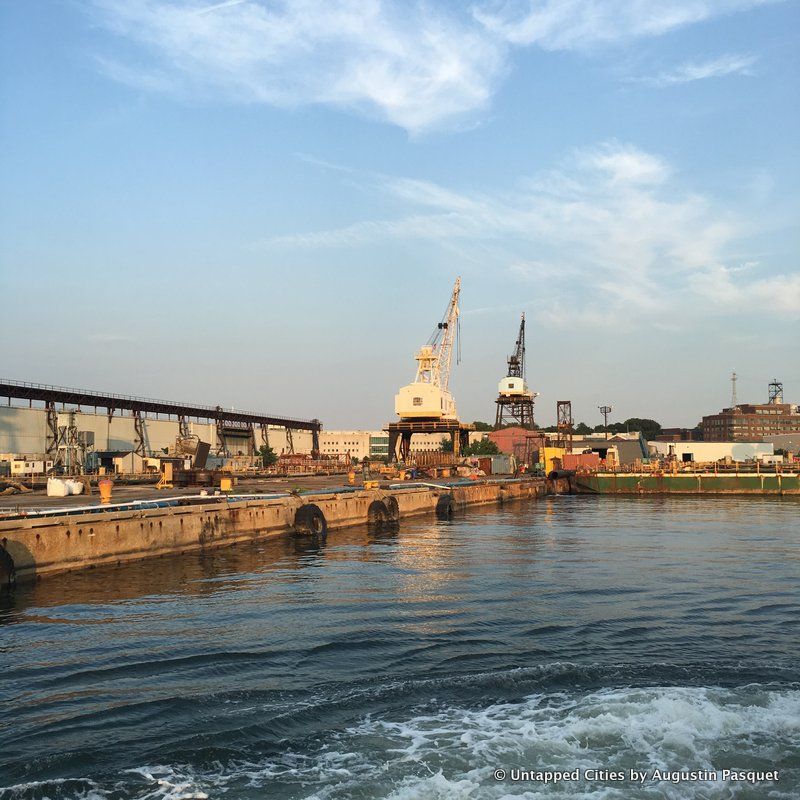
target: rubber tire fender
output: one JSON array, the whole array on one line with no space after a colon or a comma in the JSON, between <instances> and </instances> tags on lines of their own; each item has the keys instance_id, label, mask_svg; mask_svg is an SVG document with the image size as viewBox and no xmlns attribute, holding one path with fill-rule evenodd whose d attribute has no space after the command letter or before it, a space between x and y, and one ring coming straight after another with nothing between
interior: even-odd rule
<instances>
[{"instance_id":1,"label":"rubber tire fender","mask_svg":"<svg viewBox=\"0 0 800 800\"><path fill-rule=\"evenodd\" d=\"M305 504L298 509L295 515L294 524L295 532L304 534L315 535L325 537L327 534L327 522L321 509L315 504Z\"/></svg>"},{"instance_id":2,"label":"rubber tire fender","mask_svg":"<svg viewBox=\"0 0 800 800\"><path fill-rule=\"evenodd\" d=\"M390 514L386 503L381 500L373 500L368 507L367 519L368 525L382 525L390 521Z\"/></svg>"},{"instance_id":3,"label":"rubber tire fender","mask_svg":"<svg viewBox=\"0 0 800 800\"><path fill-rule=\"evenodd\" d=\"M395 496L388 496L384 497L383 501L387 509L390 522L399 522L400 518L400 511L398 502Z\"/></svg>"},{"instance_id":4,"label":"rubber tire fender","mask_svg":"<svg viewBox=\"0 0 800 800\"><path fill-rule=\"evenodd\" d=\"M449 493L439 496L436 507L436 516L441 519L448 519L453 516L454 509L453 496Z\"/></svg>"},{"instance_id":5,"label":"rubber tire fender","mask_svg":"<svg viewBox=\"0 0 800 800\"><path fill-rule=\"evenodd\" d=\"M13 559L4 547L0 547L0 588L8 586L9 587L14 586L16 581L16 572Z\"/></svg>"}]
</instances>

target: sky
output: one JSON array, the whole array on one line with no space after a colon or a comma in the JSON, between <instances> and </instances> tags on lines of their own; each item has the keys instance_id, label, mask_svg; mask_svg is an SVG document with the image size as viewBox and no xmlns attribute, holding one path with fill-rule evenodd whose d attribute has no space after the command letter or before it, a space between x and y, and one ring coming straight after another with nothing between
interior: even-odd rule
<instances>
[{"instance_id":1,"label":"sky","mask_svg":"<svg viewBox=\"0 0 800 800\"><path fill-rule=\"evenodd\" d=\"M786 401L800 403L800 199L800 5L786 0L476 0L472 3L335 0L0 0L0 377L321 419L326 428L379 428L394 418L393 394L415 374L414 354L440 319L456 276L462 277L461 358L450 379L462 420L494 420L496 394L523 312L527 321L527 378L538 397L536 418L552 425L557 400L572 399L575 421L602 422L598 405L612 405L611 420L650 416L666 426L691 426L730 403L730 372L737 370L739 402L765 402L770 379L783 380Z\"/></svg>"}]
</instances>

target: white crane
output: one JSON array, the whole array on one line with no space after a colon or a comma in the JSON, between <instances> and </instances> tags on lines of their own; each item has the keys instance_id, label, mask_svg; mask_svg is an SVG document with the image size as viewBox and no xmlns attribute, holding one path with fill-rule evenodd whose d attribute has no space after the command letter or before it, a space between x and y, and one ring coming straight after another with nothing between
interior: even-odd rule
<instances>
[{"instance_id":1,"label":"white crane","mask_svg":"<svg viewBox=\"0 0 800 800\"><path fill-rule=\"evenodd\" d=\"M438 420L457 419L455 401L448 389L454 345L457 331L459 312L458 302L460 293L461 280L459 276L455 282L449 304L442 320L437 326L427 343L416 352L417 370L414 382L401 388L395 398L395 411L401 419L419 419Z\"/></svg>"}]
</instances>

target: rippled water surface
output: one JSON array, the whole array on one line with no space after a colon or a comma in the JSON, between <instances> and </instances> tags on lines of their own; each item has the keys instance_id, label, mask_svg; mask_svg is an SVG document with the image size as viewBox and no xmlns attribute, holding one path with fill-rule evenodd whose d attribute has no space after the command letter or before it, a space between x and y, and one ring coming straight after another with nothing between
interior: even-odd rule
<instances>
[{"instance_id":1,"label":"rippled water surface","mask_svg":"<svg viewBox=\"0 0 800 800\"><path fill-rule=\"evenodd\" d=\"M800 798L800 652L799 621L800 501L775 498L561 498L469 512L451 521L405 520L398 531L332 531L326 543L283 539L47 579L0 599L0 800L31 798L395 798ZM585 769L616 770L779 770L777 783L730 780L588 780ZM578 781L511 780L517 769L580 770Z\"/></svg>"}]
</instances>

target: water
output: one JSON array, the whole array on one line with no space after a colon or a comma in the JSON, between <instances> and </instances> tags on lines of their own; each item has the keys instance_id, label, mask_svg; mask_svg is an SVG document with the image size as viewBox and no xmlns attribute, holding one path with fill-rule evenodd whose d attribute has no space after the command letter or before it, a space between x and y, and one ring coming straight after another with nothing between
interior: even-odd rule
<instances>
[{"instance_id":1,"label":"water","mask_svg":"<svg viewBox=\"0 0 800 800\"><path fill-rule=\"evenodd\" d=\"M631 498L557 497L542 501L468 512L454 521L410 520L397 531L332 531L326 543L279 540L59 577L15 590L0 609L0 800L52 798L175 800L194 798L573 798L795 798L800 796L800 638L798 632L800 533L797 498ZM724 770L779 770L779 780L756 783L705 776L673 782L653 779L653 770ZM511 780L512 769L580 771L577 781ZM586 777L590 769L648 771L645 783Z\"/></svg>"}]
</instances>

